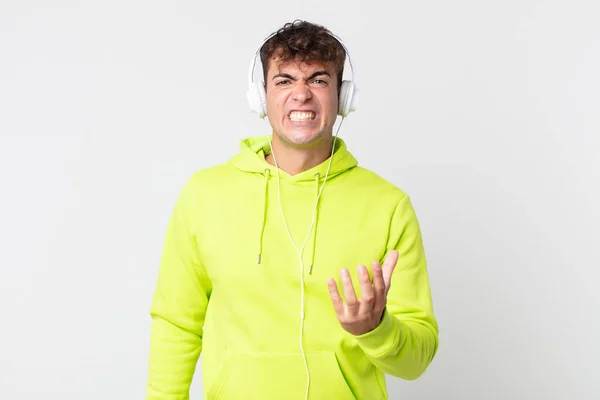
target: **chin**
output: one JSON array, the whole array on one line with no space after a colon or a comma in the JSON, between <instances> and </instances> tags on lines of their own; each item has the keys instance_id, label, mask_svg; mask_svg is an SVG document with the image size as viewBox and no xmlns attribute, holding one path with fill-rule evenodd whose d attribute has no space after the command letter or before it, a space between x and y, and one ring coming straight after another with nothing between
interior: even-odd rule
<instances>
[{"instance_id":1,"label":"chin","mask_svg":"<svg viewBox=\"0 0 600 400\"><path fill-rule=\"evenodd\" d=\"M320 132L291 132L289 133L283 133L284 140L292 144L304 145L308 145L316 142L320 140L325 135Z\"/></svg>"}]
</instances>

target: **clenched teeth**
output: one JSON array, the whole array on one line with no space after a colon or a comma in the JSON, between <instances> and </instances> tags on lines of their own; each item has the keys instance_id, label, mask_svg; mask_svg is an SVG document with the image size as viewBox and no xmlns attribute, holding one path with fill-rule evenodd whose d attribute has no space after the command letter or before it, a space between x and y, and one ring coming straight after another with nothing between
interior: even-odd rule
<instances>
[{"instance_id":1,"label":"clenched teeth","mask_svg":"<svg viewBox=\"0 0 600 400\"><path fill-rule=\"evenodd\" d=\"M289 118L293 121L312 121L315 117L315 113L313 112L291 112Z\"/></svg>"}]
</instances>

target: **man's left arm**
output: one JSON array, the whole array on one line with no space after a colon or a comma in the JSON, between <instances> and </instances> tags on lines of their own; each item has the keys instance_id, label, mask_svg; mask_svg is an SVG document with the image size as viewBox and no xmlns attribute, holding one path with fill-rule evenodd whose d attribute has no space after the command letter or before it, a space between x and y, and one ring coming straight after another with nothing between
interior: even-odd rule
<instances>
[{"instance_id":1,"label":"man's left arm","mask_svg":"<svg viewBox=\"0 0 600 400\"><path fill-rule=\"evenodd\" d=\"M375 262L372 269L372 284L365 266L359 266L359 282L352 283L347 272L342 270L342 286L347 302L343 302L333 279L329 280L329 288L334 307L342 326L351 333L365 354L378 369L385 373L409 380L416 379L424 373L433 359L438 349L438 325L433 313L433 306L421 233L415 212L408 196L405 195L396 207L390 225L386 250L387 256L381 268L379 262ZM361 290L361 298L357 299L354 288L359 286Z\"/></svg>"},{"instance_id":2,"label":"man's left arm","mask_svg":"<svg viewBox=\"0 0 600 400\"><path fill-rule=\"evenodd\" d=\"M394 271L391 277L387 300L380 324L374 330L354 337L372 363L385 373L406 379L415 379L423 374L433 359L438 347L438 325L433 313L433 307L421 232L417 218L409 198L406 194L398 205L392 218L388 242L388 251L398 250L398 259Z\"/></svg>"}]
</instances>

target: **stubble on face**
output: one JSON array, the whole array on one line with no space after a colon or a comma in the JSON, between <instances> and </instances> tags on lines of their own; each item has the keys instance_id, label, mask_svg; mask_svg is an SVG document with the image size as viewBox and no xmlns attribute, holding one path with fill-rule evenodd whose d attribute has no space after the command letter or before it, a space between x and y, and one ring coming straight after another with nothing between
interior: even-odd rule
<instances>
[{"instance_id":1,"label":"stubble on face","mask_svg":"<svg viewBox=\"0 0 600 400\"><path fill-rule=\"evenodd\" d=\"M269 119L276 137L288 146L303 149L310 149L330 143L332 134L332 128L337 116L337 83L334 70L331 65L314 62L310 63L295 61L289 61L283 62L274 57L270 62L267 86L267 100L269 111ZM307 110L315 112L315 119L310 122L299 123L291 121L289 114L291 110ZM325 71L329 74L318 75L310 78L312 74L318 73L320 71Z\"/></svg>"}]
</instances>

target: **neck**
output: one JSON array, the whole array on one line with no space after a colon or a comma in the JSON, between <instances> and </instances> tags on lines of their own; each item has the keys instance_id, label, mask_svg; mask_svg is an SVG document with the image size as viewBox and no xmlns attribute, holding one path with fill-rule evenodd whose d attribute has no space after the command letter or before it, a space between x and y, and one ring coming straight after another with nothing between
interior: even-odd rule
<instances>
[{"instance_id":1,"label":"neck","mask_svg":"<svg viewBox=\"0 0 600 400\"><path fill-rule=\"evenodd\" d=\"M309 147L300 147L292 145L281 140L275 132L272 136L272 152L265 157L266 161L270 164L276 166L273 156L274 152L278 168L293 176L297 174L310 169L326 161L331 155L333 139L330 135Z\"/></svg>"}]
</instances>

